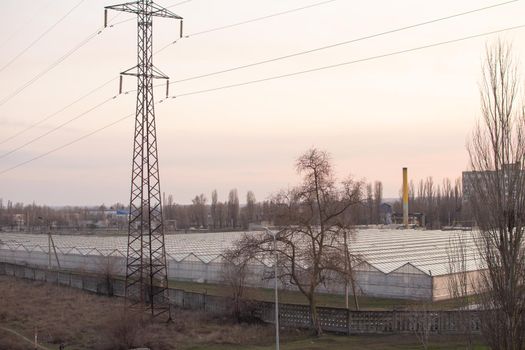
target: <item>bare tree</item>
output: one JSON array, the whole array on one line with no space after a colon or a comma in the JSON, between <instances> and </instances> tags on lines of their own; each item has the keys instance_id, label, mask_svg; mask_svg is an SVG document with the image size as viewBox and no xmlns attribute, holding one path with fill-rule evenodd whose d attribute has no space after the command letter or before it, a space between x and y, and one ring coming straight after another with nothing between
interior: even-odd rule
<instances>
[{"instance_id":1,"label":"bare tree","mask_svg":"<svg viewBox=\"0 0 525 350\"><path fill-rule=\"evenodd\" d=\"M464 235L470 235L470 233L456 233L451 236L449 240L449 244L447 248L448 265L447 269L448 271L447 287L449 294L454 301L454 306L458 311L459 331L465 335L466 345L467 349L473 349L472 328L472 316L469 307L469 297L473 291L473 282L469 274L467 265L472 256L468 256L470 248L468 244L469 238Z\"/></svg>"},{"instance_id":2,"label":"bare tree","mask_svg":"<svg viewBox=\"0 0 525 350\"><path fill-rule=\"evenodd\" d=\"M342 244L336 244L332 247L332 253L328 260L330 264L328 265L330 269L338 273L342 278L345 288L345 308L350 309L349 300L350 289L351 287L355 310L359 311L360 307L359 306L358 296L360 291L358 291L359 287L357 280L357 273L356 268L363 260L361 256L356 254L352 254L350 250L350 242L353 236L352 231L348 229L343 234L343 240Z\"/></svg>"},{"instance_id":3,"label":"bare tree","mask_svg":"<svg viewBox=\"0 0 525 350\"><path fill-rule=\"evenodd\" d=\"M240 250L234 248L226 251L223 253L222 268L222 279L225 284L228 285L231 291L232 303L233 304L232 313L237 322L241 320L242 312L242 298L244 294L246 283L246 279L249 272L249 262L252 257L244 251Z\"/></svg>"},{"instance_id":4,"label":"bare tree","mask_svg":"<svg viewBox=\"0 0 525 350\"><path fill-rule=\"evenodd\" d=\"M211 211L211 215L213 227L213 229L217 229L219 221L218 214L218 210L217 206L218 198L217 190L213 190L212 195Z\"/></svg>"},{"instance_id":5,"label":"bare tree","mask_svg":"<svg viewBox=\"0 0 525 350\"><path fill-rule=\"evenodd\" d=\"M373 196L373 192L372 185L373 184L369 183L366 186L366 225L373 224L374 203Z\"/></svg>"},{"instance_id":6,"label":"bare tree","mask_svg":"<svg viewBox=\"0 0 525 350\"><path fill-rule=\"evenodd\" d=\"M108 255L106 256L101 256L96 263L96 269L100 277L100 288L105 291L108 296L114 296L114 286L113 282L116 277L124 273L122 265L119 265L120 259L116 257Z\"/></svg>"},{"instance_id":7,"label":"bare tree","mask_svg":"<svg viewBox=\"0 0 525 350\"><path fill-rule=\"evenodd\" d=\"M193 216L192 220L196 225L197 227L201 227L206 228L208 225L207 221L207 217L206 202L207 200L203 193L195 197L192 201L192 216Z\"/></svg>"},{"instance_id":8,"label":"bare tree","mask_svg":"<svg viewBox=\"0 0 525 350\"><path fill-rule=\"evenodd\" d=\"M409 325L424 349L426 350L429 348L429 344L430 336L432 333L436 323L437 323L438 317L436 312L431 310L430 307L431 301L426 303L422 303L418 305L414 305L410 307L409 318Z\"/></svg>"},{"instance_id":9,"label":"bare tree","mask_svg":"<svg viewBox=\"0 0 525 350\"><path fill-rule=\"evenodd\" d=\"M374 217L373 222L376 224L380 224L380 209L383 198L383 186L381 181L375 181L374 184Z\"/></svg>"},{"instance_id":10,"label":"bare tree","mask_svg":"<svg viewBox=\"0 0 525 350\"><path fill-rule=\"evenodd\" d=\"M498 41L494 46L487 47L483 70L483 79L480 86L481 102L481 120L475 128L468 146L471 168L477 175L472 184L474 194L470 198L470 204L479 228L478 246L482 261L486 269L481 274L480 289L480 301L484 308L482 323L483 332L489 345L494 349L522 349L525 345L525 296L524 292L525 268L524 229L525 211L524 156L525 148L524 125L524 107L518 82L518 69L510 45Z\"/></svg>"},{"instance_id":11,"label":"bare tree","mask_svg":"<svg viewBox=\"0 0 525 350\"><path fill-rule=\"evenodd\" d=\"M277 237L278 243L277 248L279 256L279 276L284 284L295 286L306 298L310 306L311 324L317 335L322 333L317 310L317 288L333 274L334 261L333 256L342 251L344 235L353 230L352 222L346 214L352 206L361 200L362 182L356 182L349 178L338 185L335 181L329 155L325 152L314 148L309 150L296 161L297 172L304 176L301 185L295 188L281 191L272 200L278 210L279 221L284 225ZM254 255L265 255L268 259L272 251L273 238L266 234L245 236L239 243L238 249Z\"/></svg>"},{"instance_id":12,"label":"bare tree","mask_svg":"<svg viewBox=\"0 0 525 350\"><path fill-rule=\"evenodd\" d=\"M226 204L222 202L218 202L217 207L217 214L220 228L229 227L228 222L228 213L227 206Z\"/></svg>"},{"instance_id":13,"label":"bare tree","mask_svg":"<svg viewBox=\"0 0 525 350\"><path fill-rule=\"evenodd\" d=\"M252 191L248 191L246 200L247 200L246 208L247 216L248 223L252 223L256 221L256 199L254 194Z\"/></svg>"},{"instance_id":14,"label":"bare tree","mask_svg":"<svg viewBox=\"0 0 525 350\"><path fill-rule=\"evenodd\" d=\"M232 189L229 193L227 206L228 214L229 226L233 228L237 228L239 224L239 202L237 189Z\"/></svg>"}]
</instances>

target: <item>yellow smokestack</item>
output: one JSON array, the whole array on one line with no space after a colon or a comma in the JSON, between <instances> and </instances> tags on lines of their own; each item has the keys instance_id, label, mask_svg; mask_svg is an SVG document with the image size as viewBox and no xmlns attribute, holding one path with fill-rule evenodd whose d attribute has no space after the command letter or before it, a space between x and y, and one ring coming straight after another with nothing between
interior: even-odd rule
<instances>
[{"instance_id":1,"label":"yellow smokestack","mask_svg":"<svg viewBox=\"0 0 525 350\"><path fill-rule=\"evenodd\" d=\"M407 169L405 166L403 169L403 223L406 229L407 227L408 229L408 182Z\"/></svg>"}]
</instances>

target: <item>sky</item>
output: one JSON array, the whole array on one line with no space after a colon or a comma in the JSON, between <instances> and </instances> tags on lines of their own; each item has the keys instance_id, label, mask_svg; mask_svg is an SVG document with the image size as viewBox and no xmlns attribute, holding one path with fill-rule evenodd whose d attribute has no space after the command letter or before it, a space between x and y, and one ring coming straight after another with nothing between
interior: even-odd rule
<instances>
[{"instance_id":1,"label":"sky","mask_svg":"<svg viewBox=\"0 0 525 350\"><path fill-rule=\"evenodd\" d=\"M484 48L499 38L512 43L515 56L525 58L525 29L520 29L288 77L195 94L189 93L363 59L525 24L525 1L515 1L490 9L291 58L170 85L170 94L180 96L155 105L162 191L179 203L190 203L194 196L203 192L209 199L214 188L225 201L230 189L237 188L242 203L249 189L262 201L277 191L300 183L294 168L295 159L313 146L330 153L337 176L383 182L385 197L398 197L403 167L407 167L413 182L431 175L438 184L445 178L457 179L469 164L465 144L480 114L479 87ZM74 101L136 64L136 21L131 20L104 29L64 60L59 59L102 28L104 6L119 3L105 0L1 0L0 11L0 198L17 202L57 205L90 205L129 201L133 128L132 116L91 136L85 136L135 111L135 92L118 95L118 78L79 102ZM185 37L154 56L154 65L175 81L325 46L505 2L478 0L454 1L380 0L360 1L342 0L190 0L169 8L184 18ZM179 22L157 17L154 22L154 51L179 38ZM208 30L315 4L319 5L219 30ZM133 18L132 14L109 12L110 24ZM123 91L136 89L135 77L124 77ZM155 89L155 101L164 100L165 87ZM13 136L52 114L48 120L17 136ZM158 0L158 5L171 6L182 1ZM46 156L47 152L78 139L82 139ZM29 86L12 97L24 84ZM70 14L57 23L73 7Z\"/></svg>"}]
</instances>

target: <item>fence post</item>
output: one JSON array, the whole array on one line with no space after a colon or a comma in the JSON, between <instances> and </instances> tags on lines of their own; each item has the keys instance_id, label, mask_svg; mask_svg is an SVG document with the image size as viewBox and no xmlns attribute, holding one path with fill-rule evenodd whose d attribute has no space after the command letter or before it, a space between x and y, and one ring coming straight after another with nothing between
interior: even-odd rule
<instances>
[{"instance_id":1,"label":"fence post","mask_svg":"<svg viewBox=\"0 0 525 350\"><path fill-rule=\"evenodd\" d=\"M342 318L346 316L346 333L349 335L357 333L403 333L416 331L418 326L411 319L426 316L429 320L432 333L445 334L462 334L466 332L479 333L480 321L479 311L463 311L431 310L425 311L409 311L402 310L384 311L354 311L347 308L343 309L321 308L324 328L332 329L336 327L338 331L345 332ZM0 262L0 273L18 278L37 279L37 274L40 280L52 283L52 276L57 275L57 285L60 285L60 277L68 278L69 287L73 285L73 276L81 278L81 289L93 291L92 285L98 288L97 275L85 276L81 272L76 274L58 269L43 269L4 262ZM312 322L312 315L309 306L286 304L281 304L281 311L278 316L282 325L296 327L308 327ZM209 307L207 301L207 288L203 293L188 293L183 290L179 290L182 295L182 308L186 307L185 303L186 293L189 297L189 308L194 307L198 310L200 300L200 307L205 311L218 311L228 298L224 297L212 296ZM272 323L275 316L272 311L273 303L263 302L257 302L256 312L264 322ZM26 273L26 269L31 269L32 273ZM174 303L179 298L173 298ZM201 294L201 299L197 296Z\"/></svg>"},{"instance_id":2,"label":"fence post","mask_svg":"<svg viewBox=\"0 0 525 350\"><path fill-rule=\"evenodd\" d=\"M346 314L347 330L347 335L349 335L351 334L351 330L350 313L350 309L348 308L346 308Z\"/></svg>"}]
</instances>

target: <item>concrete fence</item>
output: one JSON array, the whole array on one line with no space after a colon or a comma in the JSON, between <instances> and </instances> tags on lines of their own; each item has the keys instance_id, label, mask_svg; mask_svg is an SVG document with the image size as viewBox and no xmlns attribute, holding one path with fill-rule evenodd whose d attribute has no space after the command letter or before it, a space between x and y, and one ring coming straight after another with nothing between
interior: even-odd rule
<instances>
[{"instance_id":1,"label":"concrete fence","mask_svg":"<svg viewBox=\"0 0 525 350\"><path fill-rule=\"evenodd\" d=\"M352 311L345 309L337 308L319 307L318 312L322 329L326 331L350 334L367 333L414 333L423 332L435 334L447 334L480 333L480 322L478 313L474 311ZM103 275L46 269L3 262L0 262L0 275L6 275L36 281L59 284L99 294L123 297L125 293L125 282L121 279L109 279ZM170 303L176 307L220 314L230 313L232 309L232 302L230 298L190 292L178 289L169 288ZM303 328L310 328L311 318L309 306L292 304L279 304L279 317L280 325L284 327ZM250 301L247 307L253 316L267 323L273 323L275 319L275 313L274 304L270 302Z\"/></svg>"}]
</instances>

